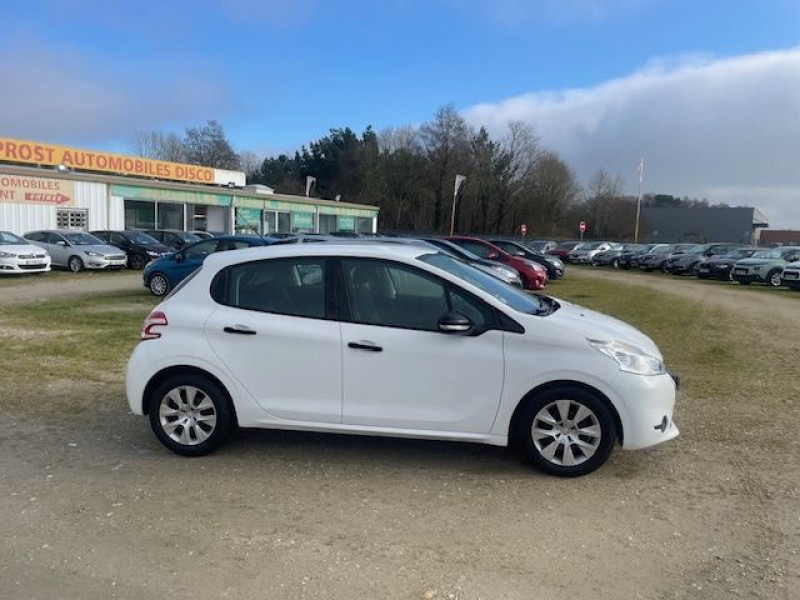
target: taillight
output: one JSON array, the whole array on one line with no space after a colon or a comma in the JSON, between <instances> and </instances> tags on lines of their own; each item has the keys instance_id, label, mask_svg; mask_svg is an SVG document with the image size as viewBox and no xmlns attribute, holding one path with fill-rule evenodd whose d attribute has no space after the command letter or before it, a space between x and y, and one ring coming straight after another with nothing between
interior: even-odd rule
<instances>
[{"instance_id":1,"label":"taillight","mask_svg":"<svg viewBox=\"0 0 800 600\"><path fill-rule=\"evenodd\" d=\"M161 311L153 311L148 315L143 324L141 330L141 340L149 340L161 338L161 333L156 329L159 327L164 327L168 325L168 322L165 314Z\"/></svg>"}]
</instances>

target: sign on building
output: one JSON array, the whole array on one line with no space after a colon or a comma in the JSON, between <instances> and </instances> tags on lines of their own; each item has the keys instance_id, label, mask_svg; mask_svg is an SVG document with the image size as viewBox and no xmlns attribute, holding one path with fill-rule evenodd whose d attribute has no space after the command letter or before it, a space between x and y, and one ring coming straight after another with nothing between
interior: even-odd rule
<instances>
[{"instance_id":1,"label":"sign on building","mask_svg":"<svg viewBox=\"0 0 800 600\"><path fill-rule=\"evenodd\" d=\"M56 179L9 175L0 175L0 202L23 204L49 204L61 207L74 206L74 184L70 181Z\"/></svg>"}]
</instances>

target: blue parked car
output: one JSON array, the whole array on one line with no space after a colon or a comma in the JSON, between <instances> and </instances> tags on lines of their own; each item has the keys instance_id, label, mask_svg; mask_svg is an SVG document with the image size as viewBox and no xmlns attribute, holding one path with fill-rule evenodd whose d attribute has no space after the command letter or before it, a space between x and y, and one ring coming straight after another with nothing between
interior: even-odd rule
<instances>
[{"instance_id":1,"label":"blue parked car","mask_svg":"<svg viewBox=\"0 0 800 600\"><path fill-rule=\"evenodd\" d=\"M196 242L166 256L153 261L146 265L143 274L143 283L153 295L160 297L165 295L184 279L201 266L206 256L215 252L269 245L279 240L275 238L262 237L255 235L230 235L217 237Z\"/></svg>"}]
</instances>

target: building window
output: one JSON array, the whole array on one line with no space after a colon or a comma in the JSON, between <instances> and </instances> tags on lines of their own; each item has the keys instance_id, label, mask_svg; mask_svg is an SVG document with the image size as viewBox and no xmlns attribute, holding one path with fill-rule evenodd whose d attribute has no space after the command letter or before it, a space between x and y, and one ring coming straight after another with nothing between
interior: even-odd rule
<instances>
[{"instance_id":1,"label":"building window","mask_svg":"<svg viewBox=\"0 0 800 600\"><path fill-rule=\"evenodd\" d=\"M65 210L61 209L56 211L56 224L58 229L69 229L86 230L88 225L88 210Z\"/></svg>"},{"instance_id":2,"label":"building window","mask_svg":"<svg viewBox=\"0 0 800 600\"><path fill-rule=\"evenodd\" d=\"M359 233L373 233L373 217L356 217L356 231Z\"/></svg>"},{"instance_id":3,"label":"building window","mask_svg":"<svg viewBox=\"0 0 800 600\"><path fill-rule=\"evenodd\" d=\"M314 233L314 212L291 212L291 233Z\"/></svg>"},{"instance_id":4,"label":"building window","mask_svg":"<svg viewBox=\"0 0 800 600\"><path fill-rule=\"evenodd\" d=\"M155 202L131 200L124 200L124 216L126 229L155 229Z\"/></svg>"},{"instance_id":5,"label":"building window","mask_svg":"<svg viewBox=\"0 0 800 600\"><path fill-rule=\"evenodd\" d=\"M184 205L180 204L158 203L157 218L157 229L165 229L184 230Z\"/></svg>"},{"instance_id":6,"label":"building window","mask_svg":"<svg viewBox=\"0 0 800 600\"><path fill-rule=\"evenodd\" d=\"M319 233L326 234L338 231L337 224L337 219L336 215L320 214L319 217Z\"/></svg>"},{"instance_id":7,"label":"building window","mask_svg":"<svg viewBox=\"0 0 800 600\"><path fill-rule=\"evenodd\" d=\"M262 214L260 209L241 207L235 208L235 233L240 234L260 234L261 228L261 220Z\"/></svg>"},{"instance_id":8,"label":"building window","mask_svg":"<svg viewBox=\"0 0 800 600\"><path fill-rule=\"evenodd\" d=\"M287 212L277 212L277 233L292 233L291 222L291 214Z\"/></svg>"}]
</instances>

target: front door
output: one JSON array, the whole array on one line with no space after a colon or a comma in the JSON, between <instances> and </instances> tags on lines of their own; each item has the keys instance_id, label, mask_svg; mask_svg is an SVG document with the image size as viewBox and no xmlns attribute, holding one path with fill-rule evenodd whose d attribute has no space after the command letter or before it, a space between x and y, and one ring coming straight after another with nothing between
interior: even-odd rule
<instances>
[{"instance_id":1,"label":"front door","mask_svg":"<svg viewBox=\"0 0 800 600\"><path fill-rule=\"evenodd\" d=\"M340 423L342 400L342 352L340 324L332 316L326 300L325 260L317 258L285 258L243 263L231 266L224 270L215 284L212 294L219 305L206 323L206 335L215 353L266 413L275 420Z\"/></svg>"},{"instance_id":2,"label":"front door","mask_svg":"<svg viewBox=\"0 0 800 600\"><path fill-rule=\"evenodd\" d=\"M488 433L494 421L500 401L503 378L503 332L490 329L474 336L443 333L437 328L440 318L450 311L460 312L479 328L492 321L494 313L491 308L452 285L425 272L399 263L362 259L347 259L342 262L352 322L342 322L342 342L344 381L343 420L344 424L418 430L483 434Z\"/></svg>"}]
</instances>

